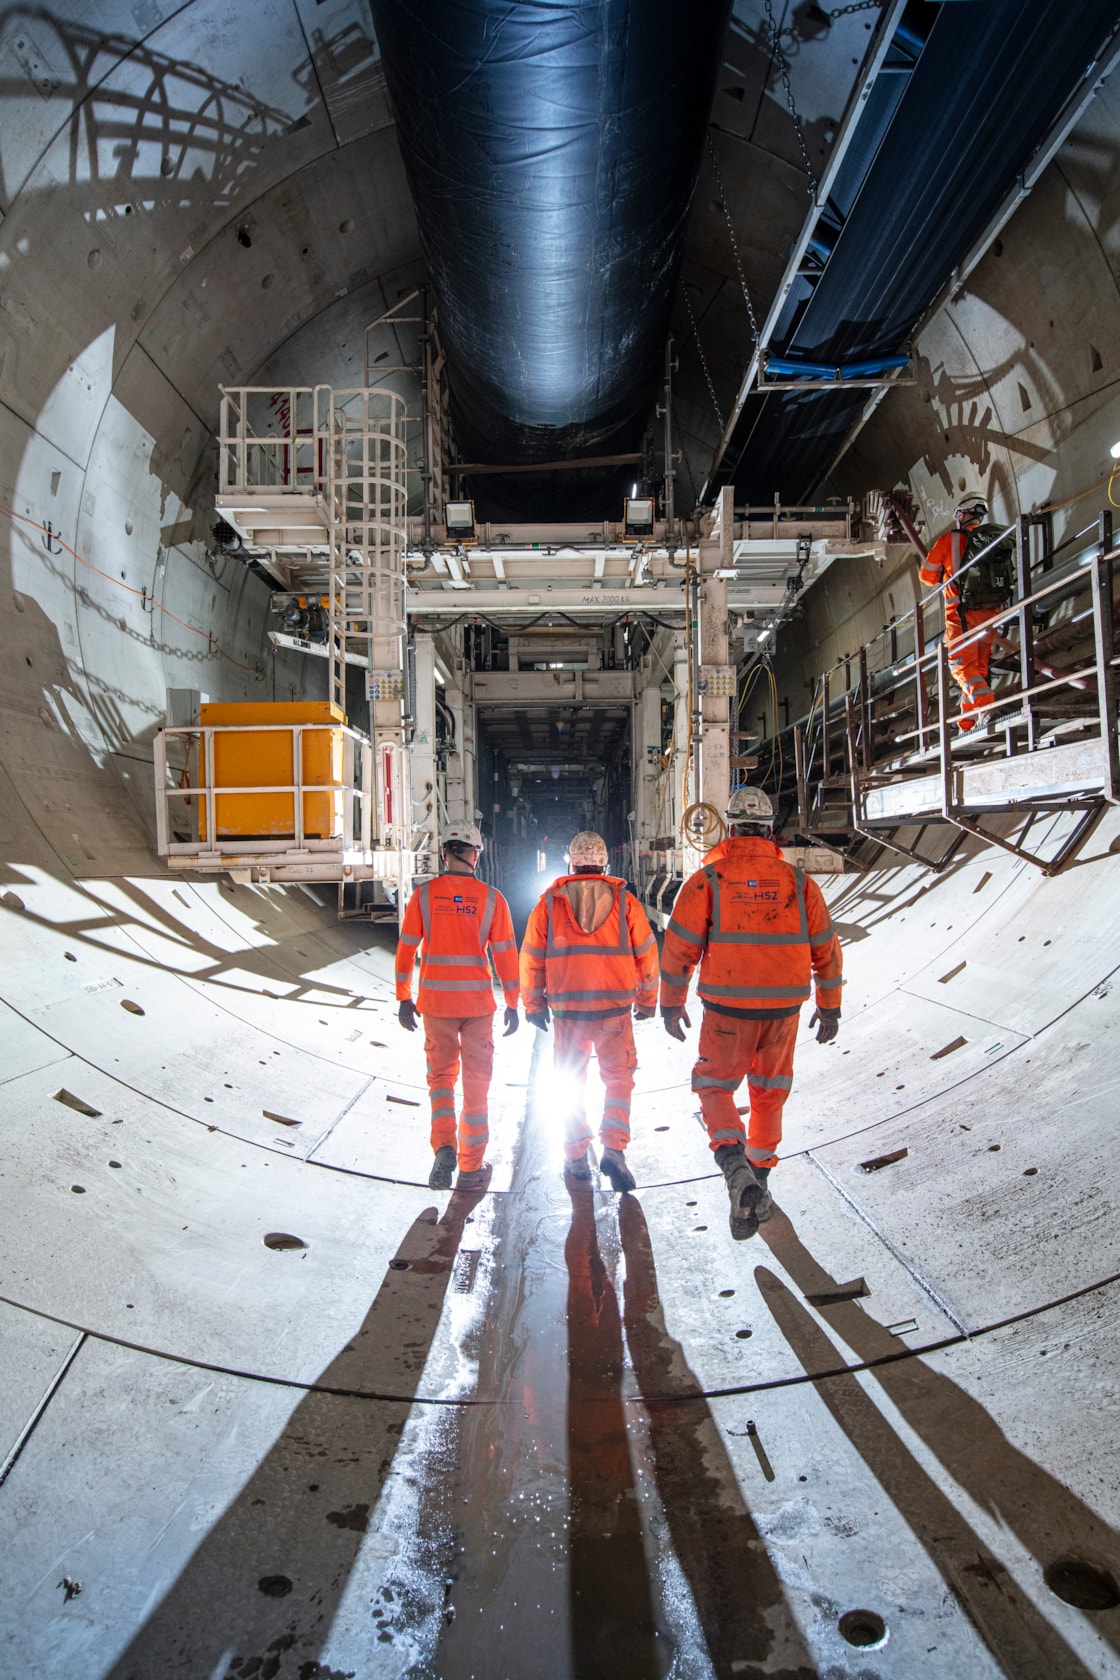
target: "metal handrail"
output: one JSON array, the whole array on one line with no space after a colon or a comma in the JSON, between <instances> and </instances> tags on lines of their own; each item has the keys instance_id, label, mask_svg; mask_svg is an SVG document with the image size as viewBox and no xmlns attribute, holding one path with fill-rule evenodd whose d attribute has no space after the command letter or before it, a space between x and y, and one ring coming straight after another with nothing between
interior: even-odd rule
<instances>
[{"instance_id":1,"label":"metal handrail","mask_svg":"<svg viewBox=\"0 0 1120 1680\"><path fill-rule=\"evenodd\" d=\"M290 844L294 851L306 850L309 841L304 833L304 800L309 794L340 794L350 810L342 814L342 833L325 837L345 850L357 848L364 854L371 852L374 791L372 752L367 738L342 723L257 723L238 725L201 724L169 727L157 733L154 743L157 849L160 856L224 853L232 855L262 850L261 840L229 838L220 842L217 824L217 799L242 795L290 795L293 802L293 832ZM261 733L284 734L292 736L292 782L276 784L220 785L215 782L214 747L216 737ZM310 783L302 781L303 735L318 733L341 737L345 744L341 781ZM170 800L198 799L204 804L207 841L177 842L170 839ZM180 786L168 785L167 745L174 738L200 744L201 778L196 785ZM354 777L359 763L363 770L363 786Z\"/></svg>"},{"instance_id":2,"label":"metal handrail","mask_svg":"<svg viewBox=\"0 0 1120 1680\"><path fill-rule=\"evenodd\" d=\"M1120 551L1113 543L1111 521L1106 512L1095 525L1100 537L1094 551L1036 588L1023 592L1029 569L1026 557L1027 518L1020 521L1017 547L1018 599L989 613L982 624L949 642L942 634L927 646L924 633L924 609L946 584L918 600L908 615L914 630L915 650L898 659L898 636L907 619L894 621L861 648L825 671L808 720L810 727L820 705L819 729L811 739L800 724L795 726L794 753L799 829L809 835L817 791L825 786L849 790L853 830L925 864L930 860L866 828L863 797L868 789L906 782L911 765L899 760L897 748L933 747L941 764L942 798L938 819L1002 847L1048 870L1062 866L1108 803L1120 803L1120 738L1117 733L1118 658L1114 652L1113 568ZM1031 702L1062 689L1078 689L1089 725L1099 732L1102 754L1082 797L1074 797L1071 805L1085 813L1058 861L1036 857L1022 846L987 832L958 805L956 776L973 755L955 758L951 726L1016 708L1006 719L1008 728L1026 727L1017 749L1007 734L1007 753L1035 752L1037 717ZM1019 624L1019 685L966 712L952 707L949 663L958 653L1016 619ZM1046 680L1036 680L1031 611L1086 592L1092 597L1082 634L1094 640L1093 657L1057 674L1043 665ZM914 685L918 727L891 734L889 754L876 755L874 733L876 699L908 709L910 685ZM871 649L889 635L893 657L890 665L870 672ZM1008 799L1007 809L1030 808L1030 795L1020 791ZM838 700L841 708L840 762L837 768L834 735ZM913 760L912 776L923 779L928 772ZM843 677L843 696L833 694L837 676ZM821 760L818 776L812 776L819 748ZM952 852L948 851L932 867L941 867ZM931 693L926 678L935 672Z\"/></svg>"}]
</instances>

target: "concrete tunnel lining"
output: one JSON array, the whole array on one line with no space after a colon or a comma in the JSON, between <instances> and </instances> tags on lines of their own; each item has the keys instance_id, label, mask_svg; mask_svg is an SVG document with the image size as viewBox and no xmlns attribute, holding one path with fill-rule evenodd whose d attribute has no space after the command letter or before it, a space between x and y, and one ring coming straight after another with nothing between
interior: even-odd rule
<instances>
[{"instance_id":1,"label":"concrete tunnel lining","mask_svg":"<svg viewBox=\"0 0 1120 1680\"><path fill-rule=\"evenodd\" d=\"M624 1419L630 1466L607 1454L604 1491L625 1509L618 1578L638 1672L787 1674L1107 1677L1120 1672L1120 1609L1080 1611L1051 1592L1043 1572L1066 1556L1118 1573L1117 1281L1115 816L1056 880L970 841L938 879L904 864L835 884L848 979L841 1039L820 1051L802 1029L773 1228L736 1248L687 1088L692 1051L643 1028L633 1158L641 1189L625 1212L608 1196L575 1210L558 1175L544 1047L523 1026L496 1064L492 1194L458 1209L428 1191L422 1052L394 1021L389 942L346 925L312 892L168 879L153 857L150 743L169 687L207 687L227 698L317 696L319 674L287 654L260 668L267 592L245 569L206 558L216 385L257 368L284 382L354 366L359 326L423 275L415 223L374 63L364 106L318 62L318 92L291 76L307 54L303 26L349 28L350 7L274 5L263 13L268 51L200 6L158 11L157 41L121 49L96 89L107 103L134 98L178 63L208 62L231 102L249 87L278 146L253 147L231 120L172 194L89 224L109 181L75 176L67 97L3 140L5 252L1 338L0 499L11 511L0 640L0 1111L0 1498L8 1577L0 1674L150 1675L344 1673L366 1676L579 1673L591 1627L576 1599L612 1562L586 1528L589 1417ZM977 344L1006 336L1001 413L987 422L947 396L952 471L983 455L1027 505L1062 443L1069 487L1089 482L1087 437L1017 438L1018 364L1038 300L1007 300L1007 269L987 264L988 296L967 295L925 341L975 372ZM1116 222L1091 214L1093 159L1114 148L1114 107L1090 117L1045 184L1040 218L1065 204L1108 279ZM896 443L871 424L856 458L917 459L925 475L929 410L904 410ZM1074 352L1064 337L1026 391L1057 414ZM847 1645L838 1617L862 1605L883 1614L889 1637L880 1650ZM863 1277L871 1294L830 1305L805 1301ZM1047 260L1068 266L1073 243L1057 219ZM1110 387L1074 398L1107 422ZM306 1250L267 1250L271 1230L300 1236ZM854 607L879 628L874 591Z\"/></svg>"},{"instance_id":2,"label":"concrete tunnel lining","mask_svg":"<svg viewBox=\"0 0 1120 1680\"><path fill-rule=\"evenodd\" d=\"M13 1328L16 1363L48 1378L59 1359L59 1328L34 1314L53 1311L89 1334L16 1463L8 1484L18 1489L65 1411L59 1399L106 1358L145 1394L161 1351L248 1374L198 1370L192 1380L223 1383L228 1396L255 1394L254 1374L338 1387L328 1375L339 1348L358 1330L407 1226L421 1222L434 1198L420 1185L385 1182L385 1161L371 1158L411 1121L409 1148L397 1146L402 1178L423 1147L424 1113L385 1104L360 1119L361 1145L342 1173L318 1147L319 1131L298 1134L297 1154L281 1149L267 1123L229 1131L231 1116L206 1101L225 1061L211 1061L199 1078L198 1046L222 1017L239 1038L240 1063L276 1060L272 1052L284 1041L284 1112L325 1103L343 1110L370 1073L387 1091L419 1094L419 1059L409 1042L387 1055L367 1042L396 1026L388 999L389 950L368 950L353 928L316 925L307 894L270 895L268 922L282 936L282 904L292 897L292 932L270 953L264 975L236 961L247 950L260 950L256 890L177 884L183 906L163 882L71 885L63 892L47 877L20 883L24 909L6 913L33 935L28 953L39 973L99 973L98 991L78 993L99 1029L60 1043L68 1023L82 1019L49 985L4 1017L17 1022L25 1071L5 1081L19 1119L19 1142L6 1167L25 1187L19 1219L6 1224L5 1276L20 1268L38 1289L4 1311ZM1021 1441L1026 1416L1061 1416L1061 1429L1038 1440L1038 1423L1027 1434L1033 1475L1045 1467L1071 1498L1086 1481L1082 1503L1104 1515L1115 1481L1111 1451L1102 1460L1098 1418L1091 1456L1082 1433L1088 1420L1060 1361L1075 1360L1103 1401L1100 1341L1115 1320L1115 1262L1105 1271L1106 1242L1084 1244L1085 1267L1070 1253L1070 1231L1105 1234L1114 1169L1093 1119L1108 1090L1107 1058L1061 1130L1044 1124L1058 1104L1069 1114L1078 1057L1090 1043L1108 1044L1111 971L1103 963L1073 976L1059 955L1061 941L1036 938L1036 959L1054 950L1051 1020L1013 1034L999 1009L953 1015L987 1043L1008 1034L1014 1045L969 1071L930 1059L941 1048L945 1005L920 1020L914 1043L890 1074L907 1087L868 1122L863 1094L871 1076L835 1085L825 1070L846 1048L851 1062L865 1062L886 1033L898 1030L893 989L844 1022L851 1037L826 1051L801 1047L779 1204L791 1235L810 1231L813 1275L770 1238L760 1253L732 1249L725 1240L723 1187L708 1172L703 1137L688 1114L688 1051L656 1041L641 1082L650 1089L633 1153L665 1330L688 1354L693 1383L709 1395L725 1449L740 1450L735 1473L753 1494L758 1467L751 1441L762 1439L771 1468L802 1459L780 1397L821 1391L814 1370L832 1370L831 1383L883 1381L873 1370L862 1377L839 1376L900 1349L952 1343L920 1361L925 1369L962 1359L986 1377L982 1404L1000 1439ZM988 917L999 916L1008 931L1037 922L1040 902L1052 901L1045 924L1060 930L1079 907L1078 871L1045 883L1016 861L980 854L924 890L918 871L897 871L895 902L910 907L885 921L896 986L912 986L926 968L947 972L983 942L985 919L951 928L987 874ZM465 1363L453 1300L423 1357L423 1387L434 1399L469 1395L507 1415L518 1410L502 1392L477 1393L473 1361ZM804 1305L818 1281L865 1277L872 1292L859 1314L859 1334L835 1340L837 1308ZM149 960L165 940L198 959L212 952L219 928L231 961L216 974L167 976ZM815 1329L799 1353L757 1292L765 1273ZM179 1026L176 1067L190 1099L171 1106L141 1034L160 1041ZM496 1126L497 1184L514 1172L521 1091L505 1092ZM906 915L929 912L947 931L931 965L927 948L913 949L906 973ZM880 879L841 882L845 916L857 917L884 885ZM872 969L877 933L848 946L850 993ZM292 1230L310 1245L299 1255L271 1254L260 1242L265 1228ZM123 1222L111 1207L117 1184L143 1191L144 1220ZM119 1554L120 1533L86 1540L84 1570ZM503 1058L510 1085L527 1077L527 1037L512 1040ZM1016 1382L1009 1389L990 1375L1011 1345L1032 1348L1035 1362L1016 1352ZM1091 1171L1075 1182L1062 1166L1068 1149L1084 1140ZM55 1103L54 1092L65 1087L102 1112L95 1120ZM866 1175L858 1162L905 1147L906 1161ZM362 1580L399 1567L400 1548L362 1565ZM236 1415L282 1415L275 1402L228 1401ZM852 1462L829 1491L852 1501L861 1483ZM264 991L298 979L314 990L292 1000L265 998ZM561 1236L556 1216L536 1231L543 1261ZM981 1269L965 1233L995 1227ZM362 1632L341 1613L332 1636L345 1650ZM1006 1122L1030 1079L1029 1109L1011 1133ZM963 1672L987 1673L970 1632ZM967 1138L968 1175L943 1170ZM192 1575L188 1560L194 1542L180 1534L176 1542L185 1580ZM228 1493L251 1475L252 1456L238 1459ZM105 907L118 917L125 906L138 931L114 929ZM830 1179L848 1188L866 1218L837 1197ZM277 1322L299 1325L295 1348L286 1329L275 1352ZM737 1434L744 1426L741 1410L748 1402L758 1434ZM232 1278L237 1299L258 1309L228 1314ZM818 1104L831 1110L824 1136L812 1118ZM202 949L186 931L201 922L209 932ZM84 1265L59 1265L62 1252L81 1251ZM952 1316L938 1311L929 1283L948 1300ZM147 1011L141 1018L119 1008L126 996ZM376 1392L393 1393L375 1359ZM873 1327L916 1325L900 1338ZM995 1321L1028 1315L991 1334L982 1333ZM1030 1591L1030 1568L1021 1560L1020 1591ZM1107 830L1096 847L1103 858L1115 830ZM1077 1548L1076 1524L1070 1522L1065 1546ZM108 1169L111 1147L126 1169ZM178 994L178 1008L160 998L163 990ZM171 1374L156 1385L171 1399ZM87 1195L74 1196L71 1183L86 1182ZM751 1509L761 1516L767 1505L751 1497ZM348 993L370 1000L355 1010ZM217 1151L229 1169L213 1171ZM351 1038L360 1016L363 1043Z\"/></svg>"}]
</instances>

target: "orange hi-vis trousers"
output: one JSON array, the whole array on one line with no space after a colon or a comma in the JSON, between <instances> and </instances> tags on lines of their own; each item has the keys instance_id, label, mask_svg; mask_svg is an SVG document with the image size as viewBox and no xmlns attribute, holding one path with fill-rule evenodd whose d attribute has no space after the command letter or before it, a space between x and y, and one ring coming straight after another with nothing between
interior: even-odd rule
<instances>
[{"instance_id":1,"label":"orange hi-vis trousers","mask_svg":"<svg viewBox=\"0 0 1120 1680\"><path fill-rule=\"evenodd\" d=\"M800 1016L796 1015L771 1020L727 1016L705 1009L701 1027L698 1059L693 1069L692 1088L698 1095L712 1150L743 1143L749 1164L767 1168L777 1165L777 1149L782 1137L782 1111L792 1086L794 1048ZM734 1096L745 1076L749 1092L749 1129L744 1127Z\"/></svg>"},{"instance_id":2,"label":"orange hi-vis trousers","mask_svg":"<svg viewBox=\"0 0 1120 1680\"><path fill-rule=\"evenodd\" d=\"M475 1171L482 1166L488 1138L488 1096L493 1064L493 1012L463 1018L424 1015L427 1078L431 1100L431 1145L434 1153L446 1145L457 1149L459 1171ZM455 1115L455 1086L462 1065L463 1103L457 1133Z\"/></svg>"},{"instance_id":3,"label":"orange hi-vis trousers","mask_svg":"<svg viewBox=\"0 0 1120 1680\"><path fill-rule=\"evenodd\" d=\"M962 693L960 729L965 734L975 726L975 719L966 715L992 702L996 699L989 683L989 665L994 642L994 632L981 636L958 652L954 652L954 645L957 640L975 631L999 613L999 608L964 611L957 605L947 601L945 609L945 634L950 673Z\"/></svg>"},{"instance_id":4,"label":"orange hi-vis trousers","mask_svg":"<svg viewBox=\"0 0 1120 1680\"><path fill-rule=\"evenodd\" d=\"M596 1020L553 1014L555 1072L564 1085L565 1154L571 1161L585 1156L592 1133L585 1111L584 1090L590 1056L596 1054L605 1090L600 1136L603 1147L624 1150L630 1141L630 1105L637 1062L630 1011Z\"/></svg>"}]
</instances>

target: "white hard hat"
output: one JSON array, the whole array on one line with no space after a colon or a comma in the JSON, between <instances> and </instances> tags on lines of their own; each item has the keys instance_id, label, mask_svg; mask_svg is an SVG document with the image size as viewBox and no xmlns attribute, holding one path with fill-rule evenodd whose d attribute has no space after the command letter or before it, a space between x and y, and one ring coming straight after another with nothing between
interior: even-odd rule
<instances>
[{"instance_id":1,"label":"white hard hat","mask_svg":"<svg viewBox=\"0 0 1120 1680\"><path fill-rule=\"evenodd\" d=\"M604 838L594 831L580 831L571 840L568 850L570 868L593 867L606 868L608 861L608 851Z\"/></svg>"},{"instance_id":2,"label":"white hard hat","mask_svg":"<svg viewBox=\"0 0 1120 1680\"><path fill-rule=\"evenodd\" d=\"M451 845L472 847L480 853L483 849L483 841L481 833L476 824L460 823L450 824L444 829L441 838L441 848Z\"/></svg>"},{"instance_id":3,"label":"white hard hat","mask_svg":"<svg viewBox=\"0 0 1120 1680\"><path fill-rule=\"evenodd\" d=\"M725 813L725 820L729 823L773 825L774 813L770 798L764 790L753 786L744 786L732 791Z\"/></svg>"},{"instance_id":4,"label":"white hard hat","mask_svg":"<svg viewBox=\"0 0 1120 1680\"><path fill-rule=\"evenodd\" d=\"M977 493L972 493L962 498L958 503L954 511L955 517L965 514L971 515L981 521L987 518L989 510L987 500L981 495Z\"/></svg>"}]
</instances>

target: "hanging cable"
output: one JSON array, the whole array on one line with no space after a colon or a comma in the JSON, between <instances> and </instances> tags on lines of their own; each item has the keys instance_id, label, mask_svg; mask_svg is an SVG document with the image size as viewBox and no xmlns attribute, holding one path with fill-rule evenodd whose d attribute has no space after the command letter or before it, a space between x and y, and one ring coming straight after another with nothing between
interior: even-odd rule
<instances>
[{"instance_id":1,"label":"hanging cable","mask_svg":"<svg viewBox=\"0 0 1120 1680\"><path fill-rule=\"evenodd\" d=\"M47 525L43 525L29 516L21 515L6 504L0 503L0 512L40 533L43 537L60 545L59 550L47 549L52 555L65 550L79 564L102 579L141 601L142 609L150 613L157 609L168 618L185 630L207 640L208 652L217 654L233 665L263 680L265 675L264 667L246 665L225 651L211 632L187 623L147 592L145 587L137 589L96 567Z\"/></svg>"}]
</instances>

